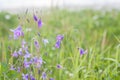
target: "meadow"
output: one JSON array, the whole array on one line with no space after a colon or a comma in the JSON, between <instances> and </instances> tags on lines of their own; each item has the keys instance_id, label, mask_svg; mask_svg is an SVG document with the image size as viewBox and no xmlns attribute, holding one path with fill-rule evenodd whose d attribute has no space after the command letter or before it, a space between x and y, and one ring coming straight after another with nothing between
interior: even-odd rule
<instances>
[{"instance_id":1,"label":"meadow","mask_svg":"<svg viewBox=\"0 0 120 80\"><path fill-rule=\"evenodd\" d=\"M26 12L15 15L16 14L12 14L5 12L0 12L0 80L119 80L120 78L120 21L120 11L116 10L99 10L101 11L87 10L74 11L62 10L40 11L33 11L33 13L30 13L28 9ZM15 37L15 33L11 31L14 30L19 26L23 27L21 32L25 33L22 36L20 32L20 36L17 36L18 39L14 39ZM42 21L41 25L37 25L37 19L41 20ZM17 52L21 50L21 54ZM17 51L16 55L13 54ZM23 40L26 43L22 43ZM24 48L27 47L27 50Z\"/></svg>"}]
</instances>

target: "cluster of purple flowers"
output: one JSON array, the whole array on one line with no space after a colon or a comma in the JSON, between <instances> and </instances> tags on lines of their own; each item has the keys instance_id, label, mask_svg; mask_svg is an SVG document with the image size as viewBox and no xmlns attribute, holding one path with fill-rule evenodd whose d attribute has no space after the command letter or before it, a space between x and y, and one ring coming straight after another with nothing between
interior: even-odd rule
<instances>
[{"instance_id":1,"label":"cluster of purple flowers","mask_svg":"<svg viewBox=\"0 0 120 80\"><path fill-rule=\"evenodd\" d=\"M38 71L40 70L42 66L44 61L43 60L41 56L33 56L29 51L29 49L26 41L24 40L22 40L22 43L20 48L18 49L20 50L15 50L12 55L12 57L17 59L18 58L22 59L20 60L20 64L22 64L15 67L15 65L11 65L10 71L11 70L17 70L15 71L23 73L21 75L23 79L24 80L36 80L32 73L28 73L24 72L27 74L23 74L25 73L21 70L24 68L25 69L30 69L31 67L34 68L38 69ZM12 31L14 35L14 39L17 40L15 39L19 39L19 37L24 36L24 34L22 30L22 27L20 26L19 25L16 29L12 30L10 31ZM55 48L59 48L61 47L61 43L64 37L63 35L57 35L56 39ZM42 23L41 19L40 19L35 15L33 15L34 21L37 22L39 29L42 25ZM34 45L37 50L41 49L40 48L39 42L38 40L34 40ZM47 76L46 72L44 70L41 75L41 76L43 80L47 80L48 79ZM79 48L80 55L82 55L86 53L86 52L88 52L83 49ZM47 39L44 39L42 40L45 46L46 46L47 43L49 43ZM56 67L57 69L61 69L63 67L59 64L57 64ZM54 78L49 78L49 80L54 80Z\"/></svg>"},{"instance_id":2,"label":"cluster of purple flowers","mask_svg":"<svg viewBox=\"0 0 120 80\"><path fill-rule=\"evenodd\" d=\"M22 66L14 67L16 66L11 65L10 71L11 70L17 70L17 72L21 72L21 68L28 69L33 66L33 67L38 68L38 69L42 66L43 62L42 58L40 57L35 56L35 57L30 53L29 52L27 47L26 49L27 46L25 41L23 39L22 43L22 47L21 45L22 49L21 47L18 51L14 51L12 55L13 58L23 58L23 61L19 62L22 63ZM31 80L35 80L35 78L31 75L26 74L22 74L23 79L25 80L29 80L30 79Z\"/></svg>"},{"instance_id":3,"label":"cluster of purple flowers","mask_svg":"<svg viewBox=\"0 0 120 80\"><path fill-rule=\"evenodd\" d=\"M31 70L29 69L34 68L38 69L38 71L41 69L44 61L43 61L42 57L37 56L33 56L29 51L28 45L26 41L23 39L22 38L21 46L18 51L17 48L12 54L13 59L16 59L14 60L18 59L20 63L17 63L21 65L11 64L10 70L12 70L16 71L23 74L21 74L23 80L36 80L32 73L26 73L26 71L24 73L23 69L25 70ZM19 37L24 36L24 34L22 30L22 26L19 26L15 29L10 31L14 32L12 33L14 34L13 37L15 40L21 38ZM42 26L42 22L40 18L39 20L38 17L34 15L34 17L33 15L35 21L38 23L38 27L40 28ZM37 50L41 49L40 48L39 42L38 40L34 40L34 45ZM48 79L47 76L46 72L43 71L41 75L42 79L44 80ZM47 39L44 39L42 40L45 46L46 46L47 43L49 43ZM61 42L62 38L62 36L58 36L57 41ZM49 78L49 80L54 80L54 78Z\"/></svg>"}]
</instances>

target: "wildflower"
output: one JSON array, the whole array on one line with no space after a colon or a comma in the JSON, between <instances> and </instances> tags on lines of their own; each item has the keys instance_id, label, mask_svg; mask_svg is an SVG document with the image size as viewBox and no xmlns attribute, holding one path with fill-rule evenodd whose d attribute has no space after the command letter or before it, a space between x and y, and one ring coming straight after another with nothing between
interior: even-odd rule
<instances>
[{"instance_id":1,"label":"wildflower","mask_svg":"<svg viewBox=\"0 0 120 80\"><path fill-rule=\"evenodd\" d=\"M33 15L34 20L37 21L38 21L38 19L36 15Z\"/></svg>"},{"instance_id":2,"label":"wildflower","mask_svg":"<svg viewBox=\"0 0 120 80\"><path fill-rule=\"evenodd\" d=\"M35 79L32 75L31 73L30 78L30 80L35 80Z\"/></svg>"},{"instance_id":3,"label":"wildflower","mask_svg":"<svg viewBox=\"0 0 120 80\"><path fill-rule=\"evenodd\" d=\"M11 30L14 34L14 39L18 39L19 37L24 35L23 31L22 30L21 26L18 26L15 30Z\"/></svg>"},{"instance_id":4,"label":"wildflower","mask_svg":"<svg viewBox=\"0 0 120 80\"><path fill-rule=\"evenodd\" d=\"M62 35L57 35L56 40L59 41L63 40L64 36Z\"/></svg>"},{"instance_id":5,"label":"wildflower","mask_svg":"<svg viewBox=\"0 0 120 80\"><path fill-rule=\"evenodd\" d=\"M42 75L42 79L45 80L46 80L47 77L45 72L43 72Z\"/></svg>"},{"instance_id":6,"label":"wildflower","mask_svg":"<svg viewBox=\"0 0 120 80\"><path fill-rule=\"evenodd\" d=\"M40 57L41 58L34 57L33 60L36 65L37 68L40 68L43 62L42 58Z\"/></svg>"},{"instance_id":7,"label":"wildflower","mask_svg":"<svg viewBox=\"0 0 120 80\"><path fill-rule=\"evenodd\" d=\"M44 39L42 40L45 46L47 46L45 45L49 43L48 39Z\"/></svg>"},{"instance_id":8,"label":"wildflower","mask_svg":"<svg viewBox=\"0 0 120 80\"><path fill-rule=\"evenodd\" d=\"M40 47L38 41L35 40L34 43L35 46L38 50Z\"/></svg>"},{"instance_id":9,"label":"wildflower","mask_svg":"<svg viewBox=\"0 0 120 80\"><path fill-rule=\"evenodd\" d=\"M78 48L80 53L80 55L82 55L88 52L86 51L88 50L81 49L83 48Z\"/></svg>"},{"instance_id":10,"label":"wildflower","mask_svg":"<svg viewBox=\"0 0 120 80\"><path fill-rule=\"evenodd\" d=\"M29 68L30 66L30 62L29 62L25 60L23 64L25 68Z\"/></svg>"},{"instance_id":11,"label":"wildflower","mask_svg":"<svg viewBox=\"0 0 120 80\"><path fill-rule=\"evenodd\" d=\"M31 55L27 50L25 51L26 53L24 56L24 58L30 58Z\"/></svg>"},{"instance_id":12,"label":"wildflower","mask_svg":"<svg viewBox=\"0 0 120 80\"><path fill-rule=\"evenodd\" d=\"M54 80L54 78L50 78L49 80Z\"/></svg>"},{"instance_id":13,"label":"wildflower","mask_svg":"<svg viewBox=\"0 0 120 80\"><path fill-rule=\"evenodd\" d=\"M37 22L39 28L42 27L42 23L41 19L37 19L39 18L35 15L33 15L34 20Z\"/></svg>"},{"instance_id":14,"label":"wildflower","mask_svg":"<svg viewBox=\"0 0 120 80\"><path fill-rule=\"evenodd\" d=\"M22 55L22 48L20 48L18 52L19 55Z\"/></svg>"},{"instance_id":15,"label":"wildflower","mask_svg":"<svg viewBox=\"0 0 120 80\"><path fill-rule=\"evenodd\" d=\"M57 64L57 68L60 69L63 67L59 64Z\"/></svg>"},{"instance_id":16,"label":"wildflower","mask_svg":"<svg viewBox=\"0 0 120 80\"><path fill-rule=\"evenodd\" d=\"M13 65L11 65L10 70L15 70L16 68L15 69Z\"/></svg>"},{"instance_id":17,"label":"wildflower","mask_svg":"<svg viewBox=\"0 0 120 80\"><path fill-rule=\"evenodd\" d=\"M20 67L18 67L17 70L17 72L20 72Z\"/></svg>"},{"instance_id":18,"label":"wildflower","mask_svg":"<svg viewBox=\"0 0 120 80\"><path fill-rule=\"evenodd\" d=\"M38 68L41 67L41 66L43 62L42 58L40 57L37 62L37 66Z\"/></svg>"},{"instance_id":19,"label":"wildflower","mask_svg":"<svg viewBox=\"0 0 120 80\"><path fill-rule=\"evenodd\" d=\"M18 56L18 54L15 50L13 54L12 55L12 56L17 58Z\"/></svg>"},{"instance_id":20,"label":"wildflower","mask_svg":"<svg viewBox=\"0 0 120 80\"><path fill-rule=\"evenodd\" d=\"M57 35L56 39L57 41L55 45L56 48L60 48L61 42L63 40L64 36L62 35Z\"/></svg>"},{"instance_id":21,"label":"wildflower","mask_svg":"<svg viewBox=\"0 0 120 80\"><path fill-rule=\"evenodd\" d=\"M23 80L28 80L29 79L29 75L27 74L22 74L22 76Z\"/></svg>"},{"instance_id":22,"label":"wildflower","mask_svg":"<svg viewBox=\"0 0 120 80\"><path fill-rule=\"evenodd\" d=\"M42 27L42 22L40 18L38 21L38 26L39 28Z\"/></svg>"},{"instance_id":23,"label":"wildflower","mask_svg":"<svg viewBox=\"0 0 120 80\"><path fill-rule=\"evenodd\" d=\"M60 48L61 42L62 41L57 41L55 45L55 48Z\"/></svg>"},{"instance_id":24,"label":"wildflower","mask_svg":"<svg viewBox=\"0 0 120 80\"><path fill-rule=\"evenodd\" d=\"M26 43L25 40L22 40L22 46L24 47Z\"/></svg>"}]
</instances>

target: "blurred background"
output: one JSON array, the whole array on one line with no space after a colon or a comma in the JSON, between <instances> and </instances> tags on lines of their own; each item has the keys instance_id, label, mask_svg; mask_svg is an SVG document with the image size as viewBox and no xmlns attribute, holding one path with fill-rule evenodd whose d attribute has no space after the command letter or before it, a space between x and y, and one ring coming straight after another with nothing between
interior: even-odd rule
<instances>
[{"instance_id":1,"label":"blurred background","mask_svg":"<svg viewBox=\"0 0 120 80\"><path fill-rule=\"evenodd\" d=\"M119 19L120 1L120 0L0 0L0 36L6 35L10 32L9 29L13 28L19 24L26 24L27 26L27 23L24 23L24 20L31 21L33 17L31 16L35 13L36 14L43 19L44 23L46 20L46 25L49 24L52 26L59 26L64 27L67 23L67 25L71 25L75 27L84 28L82 25L82 24L88 26L86 27L89 31L90 30L89 27L94 29L97 28L104 30L105 28L109 30L110 29L109 33L110 31L110 33L115 31L115 34L119 35L118 34L119 30L120 29L114 28L115 27L119 27L119 22L118 24ZM71 21L72 18L73 23L68 21ZM28 15L24 15L27 13L29 13ZM48 19L47 17L49 16L50 18ZM66 16L67 20L63 18L65 18ZM109 27L110 26L115 26L113 27ZM58 22L55 21L58 20ZM114 31L112 31L110 30L114 30ZM89 17L89 21L88 19ZM76 20L77 18L77 22ZM63 22L60 22L61 21ZM56 24L57 23L59 24ZM112 29L113 28L115 29Z\"/></svg>"},{"instance_id":2,"label":"blurred background","mask_svg":"<svg viewBox=\"0 0 120 80\"><path fill-rule=\"evenodd\" d=\"M63 8L72 9L76 9L74 10L79 9L90 8L95 9L99 9L104 8L102 7L109 9L107 8L112 8L119 9L120 5L120 0L0 0L0 10L4 10L8 11L15 12L21 11L27 8L37 8L42 9L54 7Z\"/></svg>"}]
</instances>

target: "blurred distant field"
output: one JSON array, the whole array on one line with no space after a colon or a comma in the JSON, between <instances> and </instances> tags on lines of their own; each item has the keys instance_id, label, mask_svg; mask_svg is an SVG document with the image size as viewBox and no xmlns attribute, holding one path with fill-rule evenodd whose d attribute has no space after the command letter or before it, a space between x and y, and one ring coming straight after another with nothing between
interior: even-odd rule
<instances>
[{"instance_id":1,"label":"blurred distant field","mask_svg":"<svg viewBox=\"0 0 120 80\"><path fill-rule=\"evenodd\" d=\"M36 54L38 55L42 54L43 55L46 51L48 54L48 56L42 56L44 60L49 64L45 64L47 67L50 63L52 65L57 64L57 62L59 62L65 67L67 71L73 74L73 76L66 74L65 70L63 70L59 73L55 70L53 74L52 75L55 79L56 80L119 80L120 78L120 25L120 11L114 10L108 11L100 10L102 11L86 10L77 11L57 10L51 10L53 11L49 11L43 12L39 11L35 14L37 15L42 19L43 23L43 24L42 28L38 29L33 19L33 14L28 11L26 14L26 12L22 14L17 14L17 15L4 12L0 12L0 63L1 61L0 67L1 71L0 76L1 76L1 80L7 80L7 78L14 80L15 74L17 77L19 73L15 73L8 74L10 73L5 73L9 68L9 64L12 62L11 55L14 50L19 47L20 41L17 42L10 38L13 34L10 30L11 29L15 29L18 25L22 25L23 30L25 35L24 34L24 39L28 42L31 47L30 48L30 52L34 54L35 51L33 47L32 40L35 36L35 38L38 33L35 32L40 32L40 36L41 36L48 39L50 43L49 42L48 47L47 49L42 46L40 54ZM52 50L53 44L55 44L55 38L57 34L62 34L64 35L64 39L60 50ZM78 47L85 48L83 49L88 49L88 53L81 57L79 57L79 52L77 49ZM60 54L59 58L55 57L57 53L61 53Z\"/></svg>"}]
</instances>

